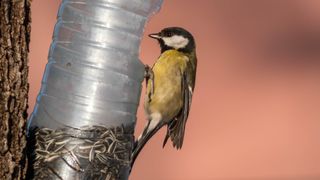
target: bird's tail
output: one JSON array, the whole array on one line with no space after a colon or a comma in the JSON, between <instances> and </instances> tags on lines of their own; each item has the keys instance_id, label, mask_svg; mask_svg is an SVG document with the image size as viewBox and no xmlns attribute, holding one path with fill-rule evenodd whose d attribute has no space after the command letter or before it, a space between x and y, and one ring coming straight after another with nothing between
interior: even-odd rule
<instances>
[{"instance_id":1,"label":"bird's tail","mask_svg":"<svg viewBox=\"0 0 320 180\"><path fill-rule=\"evenodd\" d=\"M177 122L173 128L174 129L170 130L170 138L173 143L173 145L177 150L178 148L178 150L182 148L183 143L184 139L185 129L186 121L185 121L179 120L181 121L177 121Z\"/></svg>"},{"instance_id":2,"label":"bird's tail","mask_svg":"<svg viewBox=\"0 0 320 180\"><path fill-rule=\"evenodd\" d=\"M144 130L141 136L135 143L131 157L131 168L132 168L137 157L145 145L154 134L165 124L161 122L159 122L155 127L151 128L150 127L150 121L147 126Z\"/></svg>"},{"instance_id":3,"label":"bird's tail","mask_svg":"<svg viewBox=\"0 0 320 180\"><path fill-rule=\"evenodd\" d=\"M172 121L171 121L168 126L167 129L167 133L163 143L163 148L166 144L170 136L170 138L173 144L173 148L174 147L179 150L180 149L182 148L184 138L185 130L186 121L176 119Z\"/></svg>"}]
</instances>

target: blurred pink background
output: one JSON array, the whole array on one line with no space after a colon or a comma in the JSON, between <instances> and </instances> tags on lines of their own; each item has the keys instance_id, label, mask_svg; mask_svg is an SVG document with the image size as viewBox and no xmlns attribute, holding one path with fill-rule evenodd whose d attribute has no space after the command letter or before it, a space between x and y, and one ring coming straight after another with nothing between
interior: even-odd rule
<instances>
[{"instance_id":1,"label":"blurred pink background","mask_svg":"<svg viewBox=\"0 0 320 180\"><path fill-rule=\"evenodd\" d=\"M167 26L179 26L184 27L193 33L197 43L198 69L196 86L190 115L186 129L186 135L183 150L177 151L169 144L162 150L162 143L165 131L164 129L153 138L143 150L135 165L130 180L223 180L294 179L299 180L320 179L320 48L319 44L320 24L320 0L240 0L236 1L226 0L203 0L197 1L175 0L165 0L161 10L146 26L145 34L156 32ZM40 85L46 62L59 2L55 0L34 0L32 4L32 30L30 60L30 112L32 111ZM160 53L158 44L153 40L145 36L142 43L140 58L143 62L152 65ZM138 122L136 134L140 134L145 122L143 110L141 107L138 112ZM145 96L143 91L141 99Z\"/></svg>"}]
</instances>

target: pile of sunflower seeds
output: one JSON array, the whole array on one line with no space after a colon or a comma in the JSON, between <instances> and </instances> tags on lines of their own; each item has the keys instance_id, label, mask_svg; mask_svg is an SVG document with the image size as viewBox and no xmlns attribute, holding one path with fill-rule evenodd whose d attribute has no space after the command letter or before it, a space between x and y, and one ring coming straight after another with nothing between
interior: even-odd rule
<instances>
[{"instance_id":1,"label":"pile of sunflower seeds","mask_svg":"<svg viewBox=\"0 0 320 180\"><path fill-rule=\"evenodd\" d=\"M122 171L127 171L130 166L130 155L132 150L133 138L133 134L126 134L124 127L108 128L101 126L90 126L92 127L73 128L69 127L57 130L46 128L36 129L34 132L34 138L35 138L33 154L33 179L96 179L113 180L120 179Z\"/></svg>"}]
</instances>

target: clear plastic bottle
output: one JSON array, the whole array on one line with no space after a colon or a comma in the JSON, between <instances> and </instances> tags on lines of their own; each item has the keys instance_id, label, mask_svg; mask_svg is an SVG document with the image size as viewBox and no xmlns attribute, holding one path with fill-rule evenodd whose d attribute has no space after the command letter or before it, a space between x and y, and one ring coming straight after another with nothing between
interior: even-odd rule
<instances>
[{"instance_id":1,"label":"clear plastic bottle","mask_svg":"<svg viewBox=\"0 0 320 180\"><path fill-rule=\"evenodd\" d=\"M145 24L148 19L151 15L159 10L162 0L64 0L60 7L45 72L43 77L41 90L38 96L36 105L29 121L29 128L33 126L55 128L67 126L74 127L78 127L101 124L108 126L118 126L123 124L127 125L134 126L144 72L144 65L138 60L139 47Z\"/></svg>"},{"instance_id":2,"label":"clear plastic bottle","mask_svg":"<svg viewBox=\"0 0 320 180\"><path fill-rule=\"evenodd\" d=\"M32 160L34 172L33 178L38 179L114 179L127 179L130 171L130 159L133 142L133 135L136 118L136 114L141 92L141 85L144 75L144 66L138 58L140 44L145 24L151 15L157 12L162 4L162 0L63 0L60 7L51 45L47 63L36 105L28 122L29 142L35 140L34 145L30 145L31 151L36 158Z\"/></svg>"}]
</instances>

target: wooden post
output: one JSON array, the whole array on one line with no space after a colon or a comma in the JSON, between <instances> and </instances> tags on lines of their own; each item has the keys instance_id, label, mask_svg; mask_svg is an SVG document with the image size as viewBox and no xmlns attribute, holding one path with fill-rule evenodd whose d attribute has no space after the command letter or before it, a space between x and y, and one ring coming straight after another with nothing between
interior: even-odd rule
<instances>
[{"instance_id":1,"label":"wooden post","mask_svg":"<svg viewBox=\"0 0 320 180\"><path fill-rule=\"evenodd\" d=\"M30 23L31 19L30 12L30 0L18 0L14 1L10 0L1 0L0 3L0 154L0 179L10 180L11 179L15 179L19 180L25 178L27 163L25 152L26 142L26 132L25 128L27 116L28 90L28 58L30 34Z\"/></svg>"}]
</instances>

